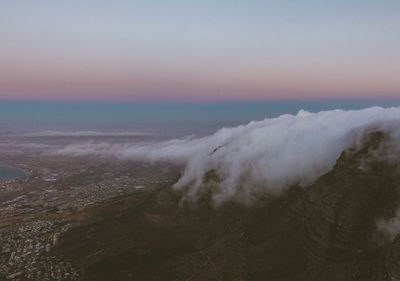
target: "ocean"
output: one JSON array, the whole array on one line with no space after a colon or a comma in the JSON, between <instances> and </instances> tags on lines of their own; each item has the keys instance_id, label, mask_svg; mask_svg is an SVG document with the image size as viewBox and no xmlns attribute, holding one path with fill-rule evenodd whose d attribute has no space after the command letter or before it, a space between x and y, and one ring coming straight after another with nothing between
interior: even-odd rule
<instances>
[{"instance_id":1,"label":"ocean","mask_svg":"<svg viewBox=\"0 0 400 281\"><path fill-rule=\"evenodd\" d=\"M222 127L231 127L247 123L251 121L274 117L284 114L295 114L302 109L312 112L335 109L343 109L347 110L378 106L388 107L400 105L400 100L342 100L338 101L304 101L254 102L204 103L154 102L142 102L138 103L128 102L30 102L0 102L0 135L19 133L27 133L47 131L80 132L87 132L92 135L96 132L108 133L118 133L123 132L132 135L151 135L163 138L180 137L189 135L202 136L211 134Z\"/></svg>"},{"instance_id":2,"label":"ocean","mask_svg":"<svg viewBox=\"0 0 400 281\"><path fill-rule=\"evenodd\" d=\"M1 164L0 162L0 181L7 181L25 177L29 176L29 173L28 172L21 169L4 164Z\"/></svg>"}]
</instances>

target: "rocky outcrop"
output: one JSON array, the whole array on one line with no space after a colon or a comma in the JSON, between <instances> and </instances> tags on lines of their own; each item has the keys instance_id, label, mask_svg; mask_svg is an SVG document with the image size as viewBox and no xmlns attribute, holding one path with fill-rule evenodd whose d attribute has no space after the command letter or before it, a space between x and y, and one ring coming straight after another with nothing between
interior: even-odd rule
<instances>
[{"instance_id":1,"label":"rocky outcrop","mask_svg":"<svg viewBox=\"0 0 400 281\"><path fill-rule=\"evenodd\" d=\"M400 280L400 241L398 237L392 241L377 228L380 222L394 217L399 206L400 176L398 164L381 156L389 153L388 135L380 132L373 132L366 135L361 145L353 149L343 152L332 170L318 179L313 185L304 188L292 187L279 196L265 195L250 207L231 202L215 208L206 199L194 205L188 203L182 206L180 196L167 187L162 187L131 196L115 199L87 209L76 215L78 225L65 235L58 249L59 254L65 255L80 268L84 280L206 280L337 281L359 280L370 281Z\"/></svg>"},{"instance_id":2,"label":"rocky outcrop","mask_svg":"<svg viewBox=\"0 0 400 281\"><path fill-rule=\"evenodd\" d=\"M306 190L304 205L304 251L308 259L307 280L390 280L390 273L386 267L386 257L390 241L386 238L384 233L380 233L378 227L378 221L394 217L399 206L400 176L397 164L389 162L381 156L385 154L389 148L385 146L388 135L378 132L367 135L361 148L351 150L343 152L333 170L323 176L314 184Z\"/></svg>"}]
</instances>

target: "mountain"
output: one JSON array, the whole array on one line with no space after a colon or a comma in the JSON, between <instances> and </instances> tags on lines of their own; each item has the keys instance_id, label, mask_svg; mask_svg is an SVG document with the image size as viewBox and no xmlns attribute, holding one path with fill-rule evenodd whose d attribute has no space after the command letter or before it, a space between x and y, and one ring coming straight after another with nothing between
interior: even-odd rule
<instances>
[{"instance_id":1,"label":"mountain","mask_svg":"<svg viewBox=\"0 0 400 281\"><path fill-rule=\"evenodd\" d=\"M231 201L216 207L206 197L196 202L182 202L182 194L167 186L162 186L129 196L114 199L78 212L73 216L77 226L65 234L57 250L58 254L65 256L80 269L83 280L204 280L343 281L353 280L368 281L400 280L400 238L379 226L395 218L400 200L400 176L399 163L390 158L390 136L380 131L373 131L365 135L361 144L342 153L332 170L320 177L316 182L306 187L292 186L279 195L263 194L251 206Z\"/></svg>"}]
</instances>

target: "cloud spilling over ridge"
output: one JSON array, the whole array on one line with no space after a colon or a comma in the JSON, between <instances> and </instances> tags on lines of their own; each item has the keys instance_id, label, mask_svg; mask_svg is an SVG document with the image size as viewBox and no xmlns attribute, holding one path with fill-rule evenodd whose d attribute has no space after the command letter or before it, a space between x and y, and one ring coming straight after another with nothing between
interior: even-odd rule
<instances>
[{"instance_id":1,"label":"cloud spilling over ridge","mask_svg":"<svg viewBox=\"0 0 400 281\"><path fill-rule=\"evenodd\" d=\"M212 188L213 199L218 203L237 196L247 198L259 192L278 192L291 185L306 185L312 183L322 174L330 170L343 150L353 145L357 136L356 132L367 126L379 126L383 129L390 130L394 126L388 126L391 120L400 120L400 108L387 108L374 107L366 109L354 111L335 110L316 113L301 111L296 115L283 115L279 117L252 122L248 124L232 128L222 128L214 134L203 138L196 138L176 139L162 142L129 144L89 143L72 144L56 151L57 154L74 155L97 155L153 161L170 161L174 163L185 165L185 170L175 187L185 189L189 197L195 198L205 192L209 183L206 179L210 171L219 178Z\"/></svg>"}]
</instances>

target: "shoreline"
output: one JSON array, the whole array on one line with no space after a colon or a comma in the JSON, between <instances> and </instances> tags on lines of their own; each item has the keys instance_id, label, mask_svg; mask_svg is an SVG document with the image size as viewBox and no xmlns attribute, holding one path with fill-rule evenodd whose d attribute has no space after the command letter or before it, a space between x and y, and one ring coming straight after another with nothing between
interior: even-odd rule
<instances>
[{"instance_id":1,"label":"shoreline","mask_svg":"<svg viewBox=\"0 0 400 281\"><path fill-rule=\"evenodd\" d=\"M23 169L14 165L12 165L5 163L0 163L0 183L6 183L13 182L18 180L25 179L31 176L32 174L30 171ZM1 175L2 170L4 170L10 172L15 173L15 174L3 177Z\"/></svg>"}]
</instances>

